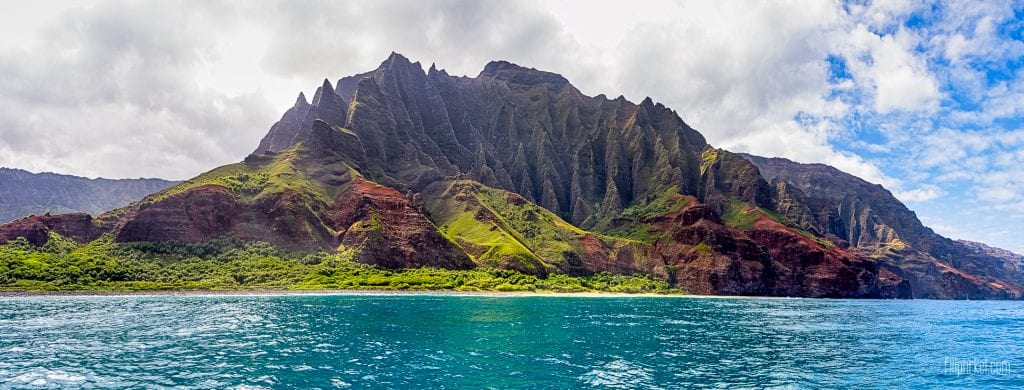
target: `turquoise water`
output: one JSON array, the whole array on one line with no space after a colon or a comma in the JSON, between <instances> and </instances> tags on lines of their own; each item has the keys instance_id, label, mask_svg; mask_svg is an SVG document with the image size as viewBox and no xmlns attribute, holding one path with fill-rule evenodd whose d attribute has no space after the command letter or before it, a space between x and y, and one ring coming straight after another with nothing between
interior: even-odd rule
<instances>
[{"instance_id":1,"label":"turquoise water","mask_svg":"<svg viewBox=\"0 0 1024 390\"><path fill-rule=\"evenodd\" d=\"M889 301L769 299L514 297L333 295L325 296L57 297L0 298L0 388L42 387L333 388L525 388L841 387L1024 387L1024 303L964 301Z\"/></svg>"}]
</instances>

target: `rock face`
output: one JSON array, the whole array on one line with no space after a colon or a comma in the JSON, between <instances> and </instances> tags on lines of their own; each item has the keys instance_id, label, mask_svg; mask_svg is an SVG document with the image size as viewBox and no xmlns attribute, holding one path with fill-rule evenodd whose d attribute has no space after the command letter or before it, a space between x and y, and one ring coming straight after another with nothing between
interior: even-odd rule
<instances>
[{"instance_id":1,"label":"rock face","mask_svg":"<svg viewBox=\"0 0 1024 390\"><path fill-rule=\"evenodd\" d=\"M828 167L800 165L740 155L713 148L672 110L647 98L638 105L620 98L585 97L562 76L501 61L489 63L477 77L453 77L431 65L428 70L394 53L375 70L321 85L309 103L302 94L244 162L221 167L90 222L97 232L110 232L119 241L166 241L197 242L228 235L297 250L355 250L357 260L386 267L505 268L544 276L553 273L583 275L599 272L652 275L694 294L849 297L1021 298L1020 259L936 236L886 191ZM0 237L29 236L35 243L42 232L65 232L38 220L0 227Z\"/></svg>"},{"instance_id":2,"label":"rock face","mask_svg":"<svg viewBox=\"0 0 1024 390\"><path fill-rule=\"evenodd\" d=\"M142 241L171 240L187 243L206 241L230 233L239 214L238 205L233 194L227 188L213 185L206 185L190 189L182 193L171 196L161 202L142 205L135 210L132 217L119 230L116 236L118 242Z\"/></svg>"},{"instance_id":3,"label":"rock face","mask_svg":"<svg viewBox=\"0 0 1024 390\"><path fill-rule=\"evenodd\" d=\"M766 179L800 194L806 209L797 210L810 228L840 245L849 246L849 252L873 258L896 269L908 280L916 296L926 297L972 299L985 297L1018 298L1024 293L1024 263L1021 256L999 249L967 241L954 241L936 234L919 221L913 211L909 210L882 186L872 184L828 166L819 164L802 164L779 158L766 158L746 155L748 159L755 164Z\"/></svg>"},{"instance_id":4,"label":"rock face","mask_svg":"<svg viewBox=\"0 0 1024 390\"><path fill-rule=\"evenodd\" d=\"M591 98L584 96L561 76L502 62L490 63L476 79L455 78L435 69L425 74L420 66L395 53L378 70L354 82L346 77L338 85L353 85L352 95L315 102L308 112L347 112L345 121L333 121L325 115L308 114L304 122L292 120L300 105L289 111L262 142L256 153L281 151L292 145L278 144L279 139L308 140L317 119L350 132L361 148L341 155L347 163L381 184L418 192L438 178L462 173L485 185L515 192L582 227L594 227L607 212L614 212L638 199L652 196L678 184L687 192L696 191L700 154L707 142L668 108L647 100L639 106L622 99Z\"/></svg>"},{"instance_id":5,"label":"rock face","mask_svg":"<svg viewBox=\"0 0 1024 390\"><path fill-rule=\"evenodd\" d=\"M343 230L338 233L340 243L347 247L360 248L359 261L393 268L418 267L428 265L454 269L466 269L475 266L469 257L444 237L430 221L408 199L395 189L379 185L357 177L349 190L338 197L330 212L333 224Z\"/></svg>"},{"instance_id":6,"label":"rock face","mask_svg":"<svg viewBox=\"0 0 1024 390\"><path fill-rule=\"evenodd\" d=\"M78 212L97 214L125 205L171 186L177 182L155 179L94 179L49 173L33 173L16 169L0 168L0 223L6 222L32 215Z\"/></svg>"},{"instance_id":7,"label":"rock face","mask_svg":"<svg viewBox=\"0 0 1024 390\"><path fill-rule=\"evenodd\" d=\"M4 244L19 237L23 237L36 246L44 246L49 240L49 236L51 232L83 242L94 240L101 235L102 229L95 225L91 215L83 213L70 213L68 214L33 216L20 219L0 226L0 244Z\"/></svg>"}]
</instances>

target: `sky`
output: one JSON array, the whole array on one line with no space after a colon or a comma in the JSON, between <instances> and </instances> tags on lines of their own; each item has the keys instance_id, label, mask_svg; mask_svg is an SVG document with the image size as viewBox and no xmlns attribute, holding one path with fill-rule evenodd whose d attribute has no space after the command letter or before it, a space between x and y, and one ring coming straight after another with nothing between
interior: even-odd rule
<instances>
[{"instance_id":1,"label":"sky","mask_svg":"<svg viewBox=\"0 0 1024 390\"><path fill-rule=\"evenodd\" d=\"M564 75L585 94L623 95L637 103L647 96L674 109L714 145L734 151L829 164L888 188L929 226L945 236L978 241L1024 253L1024 53L1024 3L994 1L886 2L776 1L507 1L244 1L0 1L0 166L108 178L157 177L180 180L245 157L301 91L309 96L325 77L332 80L373 69L394 50L427 67L432 63L454 75L476 76L488 61L502 59Z\"/></svg>"}]
</instances>

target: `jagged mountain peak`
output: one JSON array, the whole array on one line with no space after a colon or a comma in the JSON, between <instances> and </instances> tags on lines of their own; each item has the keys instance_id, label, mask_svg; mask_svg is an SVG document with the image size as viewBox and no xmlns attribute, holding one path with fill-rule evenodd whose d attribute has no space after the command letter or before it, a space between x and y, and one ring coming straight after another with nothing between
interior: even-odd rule
<instances>
[{"instance_id":1,"label":"jagged mountain peak","mask_svg":"<svg viewBox=\"0 0 1024 390\"><path fill-rule=\"evenodd\" d=\"M609 105L605 99L585 97L574 88L550 88L531 92L513 85L570 85L567 79L557 74L524 67L505 61L490 62L478 78L452 78L432 64L430 74L400 54L394 53L374 71L340 79L336 89L340 98L332 111L315 99L314 108L300 120L293 120L297 115L286 114L265 139L255 153L277 152L307 139L314 119L320 119L333 126L359 128L355 131L364 140L382 139L387 131L368 131L371 127L383 130L392 129L399 139L410 137L421 141L410 144L419 150L414 153L429 156L416 162L446 175L457 172L478 172L483 182L523 190L528 198L546 198L556 213L568 216L577 200L567 180L577 169L576 164L592 164L573 157L581 152L589 159L615 157L619 153L608 151L608 138L632 133L641 138L627 147L631 150L700 150L707 144L702 136L684 123L675 113L648 98L641 107L622 98ZM630 179L623 179L614 185L627 203L651 188L633 186ZM371 160L362 163L386 167L395 151L383 150L369 154ZM682 156L673 156L665 169L676 170L692 169L697 163L683 161ZM486 163L496 165L483 170L474 159L462 155L475 150L485 149ZM504 80L511 89L480 89L481 85L473 80ZM604 198L606 189L585 183L580 189L596 200ZM401 173L386 175L400 183L415 187L416 178L400 178ZM525 146L526 152L517 166L514 151ZM610 167L612 174L625 174L618 166ZM354 125L368 121L376 123L370 127ZM586 214L581 207L576 207L578 217ZM605 182L603 166L600 179L585 179ZM326 82L318 91L330 89ZM685 188L696 186L690 183L679 185ZM656 147L654 142L667 143ZM537 175L547 176L535 181Z\"/></svg>"},{"instance_id":2,"label":"jagged mountain peak","mask_svg":"<svg viewBox=\"0 0 1024 390\"><path fill-rule=\"evenodd\" d=\"M503 60L489 62L477 77L488 77L523 85L549 84L556 87L568 85L569 81L559 74L525 67Z\"/></svg>"},{"instance_id":3,"label":"jagged mountain peak","mask_svg":"<svg viewBox=\"0 0 1024 390\"><path fill-rule=\"evenodd\" d=\"M335 90L331 83L329 79L325 78L321 86L316 90L312 103L313 106L319 106L324 99L333 99L334 96L336 96Z\"/></svg>"},{"instance_id":4,"label":"jagged mountain peak","mask_svg":"<svg viewBox=\"0 0 1024 390\"><path fill-rule=\"evenodd\" d=\"M411 60L396 51L392 51L383 63L389 63L398 62L408 64L412 64Z\"/></svg>"},{"instance_id":5,"label":"jagged mountain peak","mask_svg":"<svg viewBox=\"0 0 1024 390\"><path fill-rule=\"evenodd\" d=\"M414 72L418 74L426 75L419 61L413 62L408 58L396 52L392 52L387 59L382 62L374 72L375 78L380 79L385 73L394 72L404 73L409 72Z\"/></svg>"}]
</instances>

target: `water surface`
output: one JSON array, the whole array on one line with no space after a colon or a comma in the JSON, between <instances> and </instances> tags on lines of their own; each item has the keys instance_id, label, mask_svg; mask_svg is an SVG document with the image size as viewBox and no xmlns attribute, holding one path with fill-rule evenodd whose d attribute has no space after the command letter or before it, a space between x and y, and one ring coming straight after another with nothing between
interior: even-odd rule
<instances>
[{"instance_id":1,"label":"water surface","mask_svg":"<svg viewBox=\"0 0 1024 390\"><path fill-rule=\"evenodd\" d=\"M965 301L875 301L867 300L533 297L485 297L426 295L326 295L318 296L256 296L0 297L0 388L44 387L327 388L530 388L841 387L1024 387L1024 303Z\"/></svg>"}]
</instances>

